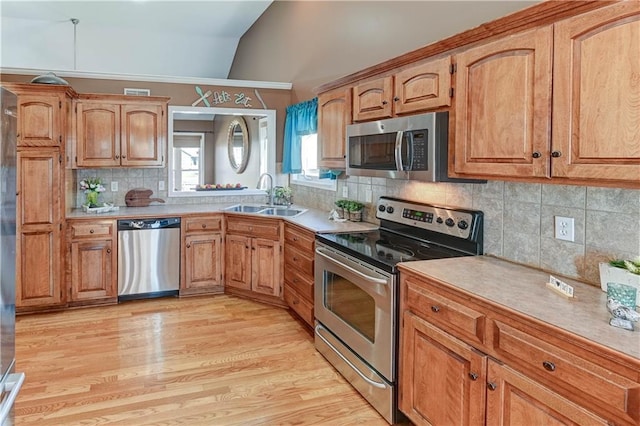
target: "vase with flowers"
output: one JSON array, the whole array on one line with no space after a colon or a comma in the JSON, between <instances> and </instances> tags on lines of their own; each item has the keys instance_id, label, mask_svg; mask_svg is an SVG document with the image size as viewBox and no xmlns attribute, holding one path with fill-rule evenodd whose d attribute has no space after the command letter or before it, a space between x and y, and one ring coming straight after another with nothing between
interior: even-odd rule
<instances>
[{"instance_id":1,"label":"vase with flowers","mask_svg":"<svg viewBox=\"0 0 640 426\"><path fill-rule=\"evenodd\" d=\"M80 182L80 188L86 196L86 201L84 205L91 208L99 207L98 199L99 193L106 191L99 178L94 177L85 179Z\"/></svg>"}]
</instances>

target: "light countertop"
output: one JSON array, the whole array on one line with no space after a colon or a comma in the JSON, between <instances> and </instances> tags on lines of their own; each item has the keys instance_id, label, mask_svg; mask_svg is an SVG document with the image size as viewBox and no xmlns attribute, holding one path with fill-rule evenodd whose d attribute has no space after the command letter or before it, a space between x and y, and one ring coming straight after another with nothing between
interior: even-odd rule
<instances>
[{"instance_id":1,"label":"light countertop","mask_svg":"<svg viewBox=\"0 0 640 426\"><path fill-rule=\"evenodd\" d=\"M574 299L565 298L546 287L549 277L549 273L489 256L471 256L467 257L409 262L402 263L403 267L439 281L460 291L492 303L501 305L541 321L573 333L589 340L640 360L640 323L634 323L635 331L629 331L609 326L610 315L606 308L606 293L597 287L562 277L557 277L574 287Z\"/></svg>"},{"instance_id":2,"label":"light countertop","mask_svg":"<svg viewBox=\"0 0 640 426\"><path fill-rule=\"evenodd\" d=\"M221 213L228 207L239 203L230 203L184 204L155 204L145 207L119 207L119 210L103 213L86 213L81 209L75 209L66 215L66 219L108 219L141 218L180 216L192 214ZM318 233L333 232L360 232L379 228L377 224L365 222L337 222L329 219L329 212L309 208L299 205L293 205L292 208L304 209L308 210L296 217L276 216L268 216L251 213L232 213L241 214L257 217L279 218Z\"/></svg>"}]
</instances>

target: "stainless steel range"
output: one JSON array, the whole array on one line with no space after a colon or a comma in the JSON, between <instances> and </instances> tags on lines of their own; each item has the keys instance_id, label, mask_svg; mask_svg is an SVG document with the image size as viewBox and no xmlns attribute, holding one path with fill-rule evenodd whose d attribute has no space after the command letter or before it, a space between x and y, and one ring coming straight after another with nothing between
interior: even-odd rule
<instances>
[{"instance_id":1,"label":"stainless steel range","mask_svg":"<svg viewBox=\"0 0 640 426\"><path fill-rule=\"evenodd\" d=\"M483 213L478 211L430 205L382 196L378 201L376 217L380 219L380 228L374 231L354 233L319 234L316 238L315 273L315 347L372 405L391 424L402 419L397 407L397 372L399 283L397 266L398 262L476 255L483 253Z\"/></svg>"}]
</instances>

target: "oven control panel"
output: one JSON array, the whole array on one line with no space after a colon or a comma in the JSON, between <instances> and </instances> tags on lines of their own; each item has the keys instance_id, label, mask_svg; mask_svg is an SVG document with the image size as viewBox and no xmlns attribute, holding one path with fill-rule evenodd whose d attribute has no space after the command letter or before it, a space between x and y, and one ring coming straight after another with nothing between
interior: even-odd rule
<instances>
[{"instance_id":1,"label":"oven control panel","mask_svg":"<svg viewBox=\"0 0 640 426\"><path fill-rule=\"evenodd\" d=\"M482 214L481 212L470 210L438 206L420 203L414 203L404 200L395 199L390 197L380 197L377 204L376 218L399 223L465 239L469 238L473 229L477 216Z\"/></svg>"}]
</instances>

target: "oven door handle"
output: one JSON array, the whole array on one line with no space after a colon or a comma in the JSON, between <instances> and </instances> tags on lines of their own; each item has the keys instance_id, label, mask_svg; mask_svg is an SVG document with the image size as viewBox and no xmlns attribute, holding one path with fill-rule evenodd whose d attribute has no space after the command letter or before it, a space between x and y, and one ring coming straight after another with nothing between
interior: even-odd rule
<instances>
[{"instance_id":1,"label":"oven door handle","mask_svg":"<svg viewBox=\"0 0 640 426\"><path fill-rule=\"evenodd\" d=\"M324 253L318 248L314 251L319 255L333 263L338 264L342 267L357 275L366 280L382 285L388 285L387 280L382 279L373 277L363 273L345 264L340 262Z\"/></svg>"},{"instance_id":2,"label":"oven door handle","mask_svg":"<svg viewBox=\"0 0 640 426\"><path fill-rule=\"evenodd\" d=\"M315 328L316 335L326 344L350 367L364 380L369 384L377 388L385 389L388 386L384 383L380 383L369 378L363 373L334 346L324 337L320 334L320 330L327 330L318 323Z\"/></svg>"}]
</instances>

